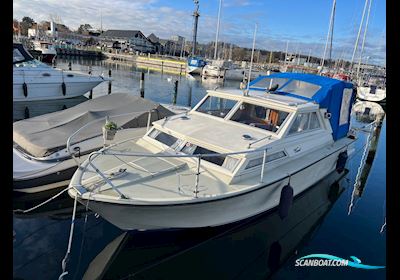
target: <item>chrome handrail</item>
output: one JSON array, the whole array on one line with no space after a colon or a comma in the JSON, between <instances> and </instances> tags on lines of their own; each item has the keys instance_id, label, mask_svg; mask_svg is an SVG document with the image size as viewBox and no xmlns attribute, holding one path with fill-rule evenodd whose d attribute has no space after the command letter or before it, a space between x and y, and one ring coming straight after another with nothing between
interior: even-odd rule
<instances>
[{"instance_id":1,"label":"chrome handrail","mask_svg":"<svg viewBox=\"0 0 400 280\"><path fill-rule=\"evenodd\" d=\"M268 148L264 147L265 148L258 148L258 149L242 151L217 154L197 154L193 155L183 154L155 154L143 153L115 152L107 153L105 148L99 151L92 152L88 158L88 163L100 177L104 179L111 187L114 190L120 195L120 198L128 198L120 192L102 172L96 167L92 161L93 157L100 155L109 156L125 156L140 157L163 158L193 158L197 159L195 184L195 188L194 192L197 199L198 197L198 190L200 171L201 159L205 157L215 157L254 153L263 151L263 164L261 168L260 183L264 182L263 181L267 152ZM115 158L120 160L118 157Z\"/></svg>"}]
</instances>

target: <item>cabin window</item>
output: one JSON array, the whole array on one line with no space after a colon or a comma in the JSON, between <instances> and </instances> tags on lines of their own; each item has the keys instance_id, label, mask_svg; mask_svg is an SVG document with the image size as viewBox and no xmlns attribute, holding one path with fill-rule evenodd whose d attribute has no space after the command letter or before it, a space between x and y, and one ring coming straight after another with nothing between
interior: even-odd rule
<instances>
[{"instance_id":1,"label":"cabin window","mask_svg":"<svg viewBox=\"0 0 400 280\"><path fill-rule=\"evenodd\" d=\"M279 129L282 124L289 114L290 113L269 108L248 103L242 103L239 108L232 117L231 120L237 122L270 131L275 132Z\"/></svg>"},{"instance_id":2,"label":"cabin window","mask_svg":"<svg viewBox=\"0 0 400 280\"><path fill-rule=\"evenodd\" d=\"M296 118L289 131L289 134L299 133L304 131L309 130L317 129L321 127L319 121L318 117L316 112L313 112L309 113L301 113L296 116Z\"/></svg>"},{"instance_id":3,"label":"cabin window","mask_svg":"<svg viewBox=\"0 0 400 280\"><path fill-rule=\"evenodd\" d=\"M205 156L201 158L201 159L211 163L215 164L224 168L232 172L234 171L234 170L237 166L240 160L229 156L219 155L219 153L215 152L199 146L193 144L189 142L187 142L180 152L191 155L208 154L212 154L216 156Z\"/></svg>"},{"instance_id":4,"label":"cabin window","mask_svg":"<svg viewBox=\"0 0 400 280\"><path fill-rule=\"evenodd\" d=\"M297 80L294 80L289 83L280 89L280 91L297 95L305 97L310 98L321 88L321 86L310 83Z\"/></svg>"},{"instance_id":5,"label":"cabin window","mask_svg":"<svg viewBox=\"0 0 400 280\"><path fill-rule=\"evenodd\" d=\"M342 98L340 114L339 125L340 126L348 123L350 107L350 105L352 94L353 89L347 88L345 89L344 89Z\"/></svg>"},{"instance_id":6,"label":"cabin window","mask_svg":"<svg viewBox=\"0 0 400 280\"><path fill-rule=\"evenodd\" d=\"M312 112L310 116L310 120L309 127L310 130L320 128L320 125L318 117L316 112Z\"/></svg>"},{"instance_id":7,"label":"cabin window","mask_svg":"<svg viewBox=\"0 0 400 280\"><path fill-rule=\"evenodd\" d=\"M13 49L13 63L21 62L22 61L26 59L24 57L18 49Z\"/></svg>"},{"instance_id":8,"label":"cabin window","mask_svg":"<svg viewBox=\"0 0 400 280\"><path fill-rule=\"evenodd\" d=\"M173 136L156 129L154 129L147 135L150 137L156 140L173 149L174 149L183 141Z\"/></svg>"},{"instance_id":9,"label":"cabin window","mask_svg":"<svg viewBox=\"0 0 400 280\"><path fill-rule=\"evenodd\" d=\"M266 163L282 158L286 156L286 153L283 151L279 151L281 152L277 152L270 155L267 155L266 159ZM258 158L250 160L245 168L245 170L258 166L262 165L263 159L263 157L259 157L261 158Z\"/></svg>"},{"instance_id":10,"label":"cabin window","mask_svg":"<svg viewBox=\"0 0 400 280\"><path fill-rule=\"evenodd\" d=\"M232 100L218 97L214 96L208 96L204 101L195 111L200 112L219 117L224 118L232 108L236 105L237 101Z\"/></svg>"},{"instance_id":11,"label":"cabin window","mask_svg":"<svg viewBox=\"0 0 400 280\"><path fill-rule=\"evenodd\" d=\"M252 85L250 86L256 88L260 88L267 89L267 90L276 85L278 85L277 89L278 88L281 87L288 82L289 79L285 78L264 78Z\"/></svg>"},{"instance_id":12,"label":"cabin window","mask_svg":"<svg viewBox=\"0 0 400 280\"><path fill-rule=\"evenodd\" d=\"M296 118L289 131L289 134L292 134L302 132L308 129L308 126L310 114L308 113L301 113L297 115Z\"/></svg>"}]
</instances>

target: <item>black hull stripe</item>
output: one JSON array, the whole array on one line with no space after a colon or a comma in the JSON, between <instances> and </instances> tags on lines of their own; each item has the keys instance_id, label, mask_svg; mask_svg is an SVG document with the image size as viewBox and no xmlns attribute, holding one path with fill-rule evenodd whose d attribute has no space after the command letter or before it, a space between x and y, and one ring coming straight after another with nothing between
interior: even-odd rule
<instances>
[{"instance_id":1,"label":"black hull stripe","mask_svg":"<svg viewBox=\"0 0 400 280\"><path fill-rule=\"evenodd\" d=\"M21 190L33 188L42 186L56 183L67 180L70 180L77 169L76 165L75 167L70 168L60 171L59 175L56 174L58 173L53 173L43 176L25 180L13 180L13 190Z\"/></svg>"}]
</instances>

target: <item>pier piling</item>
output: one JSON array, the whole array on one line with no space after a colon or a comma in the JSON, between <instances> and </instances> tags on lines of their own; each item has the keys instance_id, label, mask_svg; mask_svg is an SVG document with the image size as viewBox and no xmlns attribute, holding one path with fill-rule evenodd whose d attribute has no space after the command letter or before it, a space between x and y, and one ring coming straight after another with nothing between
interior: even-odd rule
<instances>
[{"instance_id":1,"label":"pier piling","mask_svg":"<svg viewBox=\"0 0 400 280\"><path fill-rule=\"evenodd\" d=\"M172 100L173 105L176 105L177 100L178 88L178 80L176 80L174 84L174 88L173 101Z\"/></svg>"},{"instance_id":2,"label":"pier piling","mask_svg":"<svg viewBox=\"0 0 400 280\"><path fill-rule=\"evenodd\" d=\"M144 97L144 81L145 73L143 72L141 72L140 85L140 95L143 99Z\"/></svg>"}]
</instances>

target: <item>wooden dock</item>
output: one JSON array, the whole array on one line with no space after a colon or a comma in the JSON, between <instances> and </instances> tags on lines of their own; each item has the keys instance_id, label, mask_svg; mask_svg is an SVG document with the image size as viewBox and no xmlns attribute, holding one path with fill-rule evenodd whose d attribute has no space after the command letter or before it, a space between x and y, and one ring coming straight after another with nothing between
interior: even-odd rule
<instances>
[{"instance_id":1,"label":"wooden dock","mask_svg":"<svg viewBox=\"0 0 400 280\"><path fill-rule=\"evenodd\" d=\"M148 69L149 70L162 72L179 75L186 75L186 60L175 60L170 58L164 57L156 57L135 55L125 54L118 54L108 53L104 52L103 55L109 59L116 61L120 61L131 62L135 64L140 68Z\"/></svg>"}]
</instances>

